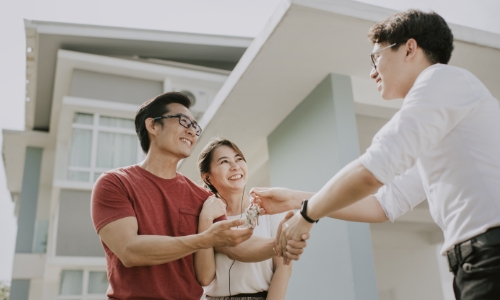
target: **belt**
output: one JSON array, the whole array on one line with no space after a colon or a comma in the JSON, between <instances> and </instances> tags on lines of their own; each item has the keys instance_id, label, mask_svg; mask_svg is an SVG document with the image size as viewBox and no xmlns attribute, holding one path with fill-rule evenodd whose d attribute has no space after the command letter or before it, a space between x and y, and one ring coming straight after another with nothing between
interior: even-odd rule
<instances>
[{"instance_id":1,"label":"belt","mask_svg":"<svg viewBox=\"0 0 500 300\"><path fill-rule=\"evenodd\" d=\"M479 247L500 245L500 226L498 227L490 228L485 232L470 239L454 246L451 250L447 251L447 256L449 267L450 272L455 272L457 268L469 255L473 253L474 248L479 248Z\"/></svg>"},{"instance_id":2,"label":"belt","mask_svg":"<svg viewBox=\"0 0 500 300\"><path fill-rule=\"evenodd\" d=\"M253 293L245 293L234 295L228 296L224 296L224 298L232 298L249 297L256 297L267 298L268 292L269 291L261 291L263 292ZM213 298L217 298L220 296L216 296ZM211 297L213 296L208 296L207 294L207 297Z\"/></svg>"}]
</instances>

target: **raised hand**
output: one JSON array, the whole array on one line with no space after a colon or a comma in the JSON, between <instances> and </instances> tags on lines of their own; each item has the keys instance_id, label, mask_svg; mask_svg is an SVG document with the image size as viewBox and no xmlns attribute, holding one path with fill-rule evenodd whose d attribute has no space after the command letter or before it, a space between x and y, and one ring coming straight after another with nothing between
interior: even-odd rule
<instances>
[{"instance_id":1,"label":"raised hand","mask_svg":"<svg viewBox=\"0 0 500 300\"><path fill-rule=\"evenodd\" d=\"M208 230L203 233L208 235L211 240L212 247L231 247L235 246L251 237L253 233L253 229L247 228L232 228L243 225L246 222L242 219L237 219L235 220L231 220L221 221L213 224Z\"/></svg>"},{"instance_id":2,"label":"raised hand","mask_svg":"<svg viewBox=\"0 0 500 300\"><path fill-rule=\"evenodd\" d=\"M284 264L289 264L290 260L298 260L305 246L302 243L310 237L310 231L313 224L308 222L297 212L296 214L292 215L288 213L284 221L280 225L281 232L277 236L277 241L276 250L278 255L283 256Z\"/></svg>"},{"instance_id":3,"label":"raised hand","mask_svg":"<svg viewBox=\"0 0 500 300\"><path fill-rule=\"evenodd\" d=\"M259 204L264 211L263 213L268 214L274 214L283 212L299 208L301 200L297 196L297 192L286 188L252 188L250 192L251 197L253 202Z\"/></svg>"}]
</instances>

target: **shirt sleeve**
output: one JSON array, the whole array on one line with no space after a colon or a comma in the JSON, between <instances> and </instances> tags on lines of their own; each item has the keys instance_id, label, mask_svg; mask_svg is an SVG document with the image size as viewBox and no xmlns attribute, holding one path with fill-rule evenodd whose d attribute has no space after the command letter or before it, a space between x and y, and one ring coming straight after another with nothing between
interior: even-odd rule
<instances>
[{"instance_id":1,"label":"shirt sleeve","mask_svg":"<svg viewBox=\"0 0 500 300\"><path fill-rule=\"evenodd\" d=\"M426 195L416 164L401 176L397 176L389 185L384 185L375 195L383 209L388 219L392 222L398 217L413 209L417 205L426 199Z\"/></svg>"},{"instance_id":2,"label":"shirt sleeve","mask_svg":"<svg viewBox=\"0 0 500 300\"><path fill-rule=\"evenodd\" d=\"M425 70L419 77L405 99L401 109L375 136L370 147L360 158L361 163L380 181L385 184L389 184L396 176L401 174L414 165L417 159L430 148L440 141L466 117L469 113L479 102L477 96L464 75L455 68L436 66L429 70Z\"/></svg>"},{"instance_id":3,"label":"shirt sleeve","mask_svg":"<svg viewBox=\"0 0 500 300\"><path fill-rule=\"evenodd\" d=\"M124 187L115 174L109 173L104 173L98 180L94 186L92 193L91 212L92 220L97 234L102 227L111 222L122 218L131 216L136 217L132 204L128 198L128 195Z\"/></svg>"}]
</instances>

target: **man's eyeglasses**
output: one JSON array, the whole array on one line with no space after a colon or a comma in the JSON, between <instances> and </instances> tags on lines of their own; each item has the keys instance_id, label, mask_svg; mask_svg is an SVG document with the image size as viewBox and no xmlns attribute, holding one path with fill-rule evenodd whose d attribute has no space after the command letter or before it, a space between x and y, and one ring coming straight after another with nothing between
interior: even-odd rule
<instances>
[{"instance_id":1,"label":"man's eyeglasses","mask_svg":"<svg viewBox=\"0 0 500 300\"><path fill-rule=\"evenodd\" d=\"M178 118L179 120L179 124L184 127L189 129L192 126L195 131L197 136L200 136L202 129L195 121L191 121L186 115L180 114L176 114L174 115L162 116L153 118L153 120L157 121L161 119Z\"/></svg>"},{"instance_id":2,"label":"man's eyeglasses","mask_svg":"<svg viewBox=\"0 0 500 300\"><path fill-rule=\"evenodd\" d=\"M370 55L372 63L372 67L376 70L377 70L377 67L376 62L378 58L381 55L377 55L381 52L387 49L391 48L396 45L398 44L396 43L394 43L386 47L379 49L372 53Z\"/></svg>"}]
</instances>

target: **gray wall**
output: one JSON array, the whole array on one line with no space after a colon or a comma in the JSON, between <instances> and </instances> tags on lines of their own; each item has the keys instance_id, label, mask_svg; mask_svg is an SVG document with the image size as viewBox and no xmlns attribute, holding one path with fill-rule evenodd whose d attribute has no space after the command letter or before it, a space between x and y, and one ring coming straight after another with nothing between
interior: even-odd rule
<instances>
[{"instance_id":1,"label":"gray wall","mask_svg":"<svg viewBox=\"0 0 500 300\"><path fill-rule=\"evenodd\" d=\"M338 171L345 165L359 156L359 148L350 77L331 74L326 77L311 93L268 137L271 186L279 186L308 191L317 191ZM378 299L369 225L359 224L324 218L313 227L306 251L298 262L294 263L292 277L288 288L287 299L312 299L373 300Z\"/></svg>"},{"instance_id":2,"label":"gray wall","mask_svg":"<svg viewBox=\"0 0 500 300\"><path fill-rule=\"evenodd\" d=\"M18 221L18 227L15 252L18 253L33 253L33 246L35 227L35 223L37 208L40 178L41 165L43 149L39 148L27 147L25 157L22 186L20 198Z\"/></svg>"},{"instance_id":3,"label":"gray wall","mask_svg":"<svg viewBox=\"0 0 500 300\"><path fill-rule=\"evenodd\" d=\"M12 300L28 300L29 296L30 282L30 280L17 280L13 279L11 283L10 291L10 295L9 299Z\"/></svg>"},{"instance_id":4,"label":"gray wall","mask_svg":"<svg viewBox=\"0 0 500 300\"><path fill-rule=\"evenodd\" d=\"M56 256L104 256L104 252L98 236L95 231L91 220L90 209L91 192L86 191L66 190L61 190L60 197L57 237Z\"/></svg>"},{"instance_id":5,"label":"gray wall","mask_svg":"<svg viewBox=\"0 0 500 300\"><path fill-rule=\"evenodd\" d=\"M70 96L118 102L139 105L153 97L163 93L163 82L147 80L129 77L108 74L83 70L75 69L73 73Z\"/></svg>"}]
</instances>

